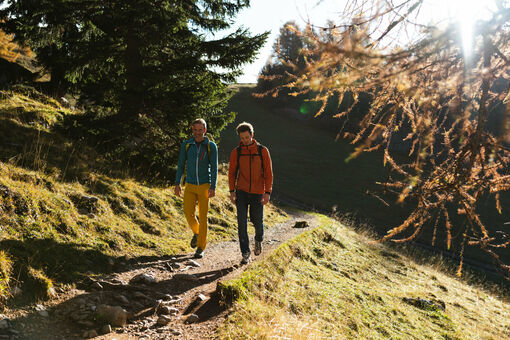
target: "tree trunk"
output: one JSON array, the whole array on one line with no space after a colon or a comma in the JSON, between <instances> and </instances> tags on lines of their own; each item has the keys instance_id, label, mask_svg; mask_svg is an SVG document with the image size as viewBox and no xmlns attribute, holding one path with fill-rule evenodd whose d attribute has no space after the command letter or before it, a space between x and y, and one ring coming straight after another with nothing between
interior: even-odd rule
<instances>
[{"instance_id":1,"label":"tree trunk","mask_svg":"<svg viewBox=\"0 0 510 340\"><path fill-rule=\"evenodd\" d=\"M140 40L136 33L136 29L134 21L134 17L132 17L128 30L126 40L127 47L125 53L126 81L126 87L121 99L121 107L116 119L118 123L126 123L133 122L141 111L143 107L143 100L144 100L142 72L143 69L142 58L140 51Z\"/></svg>"}]
</instances>

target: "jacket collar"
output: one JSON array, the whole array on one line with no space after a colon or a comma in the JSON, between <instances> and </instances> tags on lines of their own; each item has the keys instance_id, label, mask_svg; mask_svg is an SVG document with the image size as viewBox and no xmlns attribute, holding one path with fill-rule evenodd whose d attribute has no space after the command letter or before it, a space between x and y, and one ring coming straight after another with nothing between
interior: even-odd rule
<instances>
[{"instance_id":1,"label":"jacket collar","mask_svg":"<svg viewBox=\"0 0 510 340\"><path fill-rule=\"evenodd\" d=\"M193 137L188 140L187 141L188 144L196 144L194 137ZM208 144L209 142L209 138L208 140L207 136L204 136L204 141L202 143Z\"/></svg>"},{"instance_id":2,"label":"jacket collar","mask_svg":"<svg viewBox=\"0 0 510 340\"><path fill-rule=\"evenodd\" d=\"M245 145L241 142L239 142L239 146L244 147L253 148L253 147L258 145L258 142L254 139L252 139L252 143L246 146L247 145Z\"/></svg>"}]
</instances>

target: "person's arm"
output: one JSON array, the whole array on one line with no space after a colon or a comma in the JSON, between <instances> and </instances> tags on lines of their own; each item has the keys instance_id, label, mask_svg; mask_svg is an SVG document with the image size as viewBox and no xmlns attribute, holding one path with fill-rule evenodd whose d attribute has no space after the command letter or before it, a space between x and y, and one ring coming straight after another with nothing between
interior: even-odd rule
<instances>
[{"instance_id":1,"label":"person's arm","mask_svg":"<svg viewBox=\"0 0 510 340\"><path fill-rule=\"evenodd\" d=\"M182 190L180 185L182 180L185 165L186 159L186 141L181 144L178 160L178 163L175 182L175 188L174 193L178 196L180 196Z\"/></svg>"},{"instance_id":2,"label":"person's arm","mask_svg":"<svg viewBox=\"0 0 510 340\"><path fill-rule=\"evenodd\" d=\"M231 153L230 157L229 164L228 176L229 182L230 200L235 204L236 195L235 194L236 170L238 165L237 162L237 148L235 148Z\"/></svg>"},{"instance_id":3,"label":"person's arm","mask_svg":"<svg viewBox=\"0 0 510 340\"><path fill-rule=\"evenodd\" d=\"M214 142L210 142L210 147L211 153L210 158L211 180L211 185L209 191L209 197L211 198L215 196L215 190L217 185L218 165L218 151L217 146Z\"/></svg>"},{"instance_id":4,"label":"person's arm","mask_svg":"<svg viewBox=\"0 0 510 340\"><path fill-rule=\"evenodd\" d=\"M262 150L262 154L264 167L264 172L265 192L262 198L262 204L266 204L269 200L272 192L273 177L272 164L271 158L268 150L265 146Z\"/></svg>"}]
</instances>

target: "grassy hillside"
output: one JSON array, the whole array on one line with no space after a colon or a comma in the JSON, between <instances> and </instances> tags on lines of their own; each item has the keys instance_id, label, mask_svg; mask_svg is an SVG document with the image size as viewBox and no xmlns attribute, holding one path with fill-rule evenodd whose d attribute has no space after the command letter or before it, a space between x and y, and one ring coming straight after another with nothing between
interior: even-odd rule
<instances>
[{"instance_id":1,"label":"grassy hillside","mask_svg":"<svg viewBox=\"0 0 510 340\"><path fill-rule=\"evenodd\" d=\"M126 176L114 177L97 170L108 167L108 163L97 154L92 147L66 134L62 124L68 116L83 114L64 107L54 100L28 88L0 92L0 307L11 294L14 287L20 287L27 298L51 296L51 288L56 285L73 284L83 276L112 270L130 258L153 255L158 256L191 252L188 244L191 234L182 213L182 199L175 196L168 185L148 184ZM209 242L237 238L235 210L228 198L228 190L225 168L221 167L217 196L211 200ZM286 217L281 210L270 205L267 211L268 226L274 225Z\"/></svg>"},{"instance_id":2,"label":"grassy hillside","mask_svg":"<svg viewBox=\"0 0 510 340\"><path fill-rule=\"evenodd\" d=\"M384 246L356 233L331 219L321 216L321 226L281 246L262 262L254 263L241 277L221 284L219 288L225 298L236 300L233 311L218 333L218 337L224 339L267 339L271 338L298 339L359 339L505 339L510 335L510 309L509 292L474 284L469 285L443 272L448 271L446 265L437 259L433 265L416 263Z\"/></svg>"},{"instance_id":3,"label":"grassy hillside","mask_svg":"<svg viewBox=\"0 0 510 340\"><path fill-rule=\"evenodd\" d=\"M335 142L335 134L329 129L321 129L305 120L293 119L264 105L260 100L252 96L253 86L236 86L237 93L231 100L227 109L239 112L236 118L223 134L219 150L222 160L227 161L231 151L240 142L234 128L244 120L254 123L255 137L259 142L268 146L272 156L275 176L274 191L294 200L306 203L309 207L314 207L349 215L356 214L358 222L367 222L382 235L405 220L407 207L396 204L396 196L384 196L376 182L383 182L390 176L389 167L384 167L382 153L378 152L363 154L349 162L345 161L355 148L346 141L341 139ZM498 214L493 200L485 202L478 208L490 230L509 230L504 223L510 221L510 195L502 195L503 213ZM489 262L487 255L470 246L465 253L467 258L481 262ZM446 235L445 228L441 227L437 230L436 247L446 251ZM462 234L457 232L453 237L452 254L459 254ZM429 246L432 239L432 228L427 228L421 235L420 242ZM502 249L499 254L506 262L510 262L510 249ZM458 216L458 223L464 223L463 216ZM383 197L389 205L385 204L378 197ZM455 213L451 213L452 218L457 218Z\"/></svg>"},{"instance_id":4,"label":"grassy hillside","mask_svg":"<svg viewBox=\"0 0 510 340\"><path fill-rule=\"evenodd\" d=\"M385 180L389 171L382 166L382 155L376 153L364 154L348 163L344 161L355 148L344 141L335 142L335 134L330 131L323 131L308 125L306 121L288 118L263 106L260 100L251 96L254 87L247 85L237 87L238 92L231 100L227 109L239 112L235 120L223 133L219 149L221 160L228 161L231 150L240 142L235 130L236 125L245 120L252 123L255 129L255 139L269 148L272 157L275 176L274 188L276 192L284 193L288 197L329 210L337 209L343 212L358 212L382 223L392 223L398 215L397 211L388 208L377 199L366 193L376 191L375 182Z\"/></svg>"}]
</instances>

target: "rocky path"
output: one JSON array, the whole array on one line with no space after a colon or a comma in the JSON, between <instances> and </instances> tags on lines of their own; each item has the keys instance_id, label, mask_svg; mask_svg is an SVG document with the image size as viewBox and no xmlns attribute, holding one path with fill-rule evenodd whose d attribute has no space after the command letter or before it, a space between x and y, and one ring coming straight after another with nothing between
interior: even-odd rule
<instances>
[{"instance_id":1,"label":"rocky path","mask_svg":"<svg viewBox=\"0 0 510 340\"><path fill-rule=\"evenodd\" d=\"M138 259L134 262L113 264L120 269L107 276L91 279L79 286L80 289L56 292L55 297L46 303L21 310L11 310L4 315L0 314L0 339L82 339L86 338L101 339L212 339L218 325L222 323L228 311L220 305L216 290L218 281L230 279L240 274L248 267L239 264L241 259L238 240L209 245L203 259L194 260L191 253L165 258L150 258ZM265 256L279 245L315 225L313 215L290 212L290 217L286 222L265 231L262 254L257 257L251 256L254 262ZM306 228L295 228L297 221L307 221Z\"/></svg>"}]
</instances>

